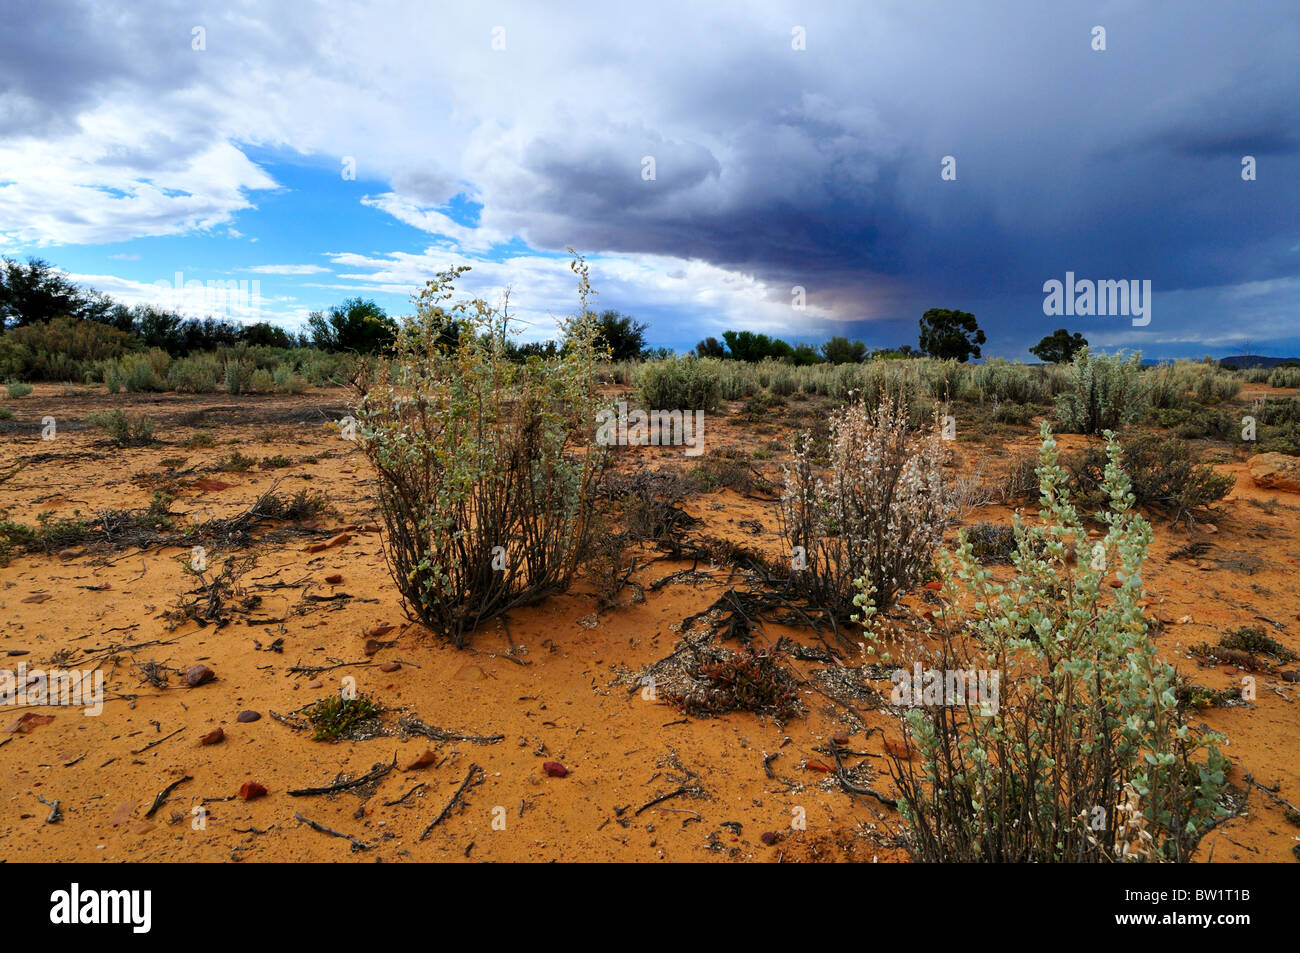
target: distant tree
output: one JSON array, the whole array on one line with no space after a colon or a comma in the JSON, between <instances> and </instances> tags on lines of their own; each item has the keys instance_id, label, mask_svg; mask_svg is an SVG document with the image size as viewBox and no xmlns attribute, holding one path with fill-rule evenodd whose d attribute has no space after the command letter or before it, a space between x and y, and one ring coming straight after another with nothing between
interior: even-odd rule
<instances>
[{"instance_id":1,"label":"distant tree","mask_svg":"<svg viewBox=\"0 0 1300 953\"><path fill-rule=\"evenodd\" d=\"M295 346L294 338L284 329L268 322L258 322L242 327L239 331L239 339L244 343L254 346L262 346L284 348L291 348Z\"/></svg>"},{"instance_id":2,"label":"distant tree","mask_svg":"<svg viewBox=\"0 0 1300 953\"><path fill-rule=\"evenodd\" d=\"M797 366L809 366L817 364L821 362L822 358L818 351L810 345L806 344L800 344L795 348L791 363Z\"/></svg>"},{"instance_id":3,"label":"distant tree","mask_svg":"<svg viewBox=\"0 0 1300 953\"><path fill-rule=\"evenodd\" d=\"M866 345L860 341L852 341L842 336L837 336L830 339L822 345L821 350L822 355L827 362L834 364L860 363L864 358L867 351Z\"/></svg>"},{"instance_id":4,"label":"distant tree","mask_svg":"<svg viewBox=\"0 0 1300 953\"><path fill-rule=\"evenodd\" d=\"M666 347L650 348L642 352L642 358L645 360L666 360L675 356L675 350Z\"/></svg>"},{"instance_id":5,"label":"distant tree","mask_svg":"<svg viewBox=\"0 0 1300 953\"><path fill-rule=\"evenodd\" d=\"M0 326L25 326L63 316L81 318L91 297L63 273L42 259L30 258L23 264L13 259L0 259Z\"/></svg>"},{"instance_id":6,"label":"distant tree","mask_svg":"<svg viewBox=\"0 0 1300 953\"><path fill-rule=\"evenodd\" d=\"M708 357L721 359L729 356L726 347L714 337L711 336L704 339L697 344L695 348L696 356L701 358Z\"/></svg>"},{"instance_id":7,"label":"distant tree","mask_svg":"<svg viewBox=\"0 0 1300 953\"><path fill-rule=\"evenodd\" d=\"M600 339L609 346L612 361L629 361L638 359L646 348L645 335L649 324L634 321L630 316L623 315L616 310L605 310L597 318Z\"/></svg>"},{"instance_id":8,"label":"distant tree","mask_svg":"<svg viewBox=\"0 0 1300 953\"><path fill-rule=\"evenodd\" d=\"M960 362L966 362L972 357L979 358L981 354L980 346L986 342L985 333L979 329L974 314L959 310L933 308L926 311L919 323L920 327L919 347L922 353L938 359L954 359Z\"/></svg>"},{"instance_id":9,"label":"distant tree","mask_svg":"<svg viewBox=\"0 0 1300 953\"><path fill-rule=\"evenodd\" d=\"M1070 363L1079 349L1089 344L1078 331L1072 334L1062 327L1050 335L1043 338L1036 346L1029 348L1029 352L1045 363Z\"/></svg>"},{"instance_id":10,"label":"distant tree","mask_svg":"<svg viewBox=\"0 0 1300 953\"><path fill-rule=\"evenodd\" d=\"M374 302L356 297L334 306L327 312L313 311L307 320L313 346L324 350L372 353L392 343L397 333L397 324ZM454 342L458 337L458 328L449 327L446 335Z\"/></svg>"}]
</instances>

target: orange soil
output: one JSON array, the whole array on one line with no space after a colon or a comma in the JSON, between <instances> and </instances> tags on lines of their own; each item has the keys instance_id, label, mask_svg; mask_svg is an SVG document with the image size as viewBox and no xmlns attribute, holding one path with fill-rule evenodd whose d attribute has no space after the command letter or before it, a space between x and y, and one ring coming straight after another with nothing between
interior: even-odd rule
<instances>
[{"instance_id":1,"label":"orange soil","mask_svg":"<svg viewBox=\"0 0 1300 953\"><path fill-rule=\"evenodd\" d=\"M77 547L71 553L17 555L0 573L0 657L0 667L45 666L60 652L72 668L103 666L107 701L99 718L66 708L30 709L54 718L27 731L4 732L24 711L0 709L0 856L10 860L537 860L903 860L897 814L871 799L852 798L823 770L831 735L852 733L851 749L876 754L874 787L890 795L881 732L867 734L826 697L804 690L807 715L781 726L747 713L690 720L661 701L645 701L623 676L667 655L678 641L679 620L710 605L729 584L725 566L705 586L671 585L597 614L597 599L586 586L519 611L480 630L468 652L447 647L406 622L382 555L367 464L320 411L345 406L342 390L287 397L105 395L42 384L31 397L5 402L15 419L0 425L0 478L22 457L28 464L1 484L7 518L34 525L37 515L143 508L160 485L176 496L171 509L195 519L238 515L273 483L325 492L336 512L318 523L322 534L251 546L258 563L243 579L264 599L254 614L284 623L169 628L164 615L194 583L180 569L189 551ZM1299 652L1296 536L1300 499L1255 488L1243 463L1233 462L1238 487L1216 517L1217 533L1174 531L1159 519L1145 579L1153 610L1179 621L1155 635L1163 655L1210 689L1239 685L1240 671L1199 667L1183 649L1265 616L1286 628L1265 630ZM1261 674L1256 703L1192 716L1229 736L1235 785L1247 776L1300 803L1300 747L1292 705L1300 686ZM337 691L344 676L390 709L404 709L430 725L469 735L505 735L495 745L381 737L359 742L317 742L274 719ZM1205 839L1199 857L1214 860L1290 860L1297 833L1276 803L1250 785L1250 811ZM701 531L776 554L781 550L771 502L723 490L690 498L685 509L706 523ZM114 450L97 431L77 426L87 412L110 405L153 416L162 442L142 449ZM734 419L709 423L706 458L727 445L750 453L792 429L743 423ZM294 461L284 469L194 474L168 482L168 467L201 471L234 449L258 459L280 453ZM395 758L398 765L372 791L292 798L288 790L330 784L344 771L354 778ZM136 667L151 660L178 669L207 663L218 679L194 689L173 674L164 690L151 687ZM964 440L955 445L963 471L984 462L987 483L1005 449ZM456 793L474 763L484 776L424 839L420 835ZM1199 569L1165 557L1191 540L1213 543ZM398 625L373 659L363 654L366 631L382 621ZM771 646L781 634L818 645L807 630L764 625L756 642ZM297 821L294 813L375 846L363 852ZM676 449L643 448L655 466L693 467ZM691 565L659 561L633 576L644 585ZM866 724L897 735L893 716L860 703ZM307 546L350 524L352 540L315 554ZM703 791L636 811L688 779ZM151 819L144 817L160 790L188 775ZM44 443L37 432L46 413L59 420L57 440ZM270 794L246 802L235 796L246 781L263 784ZM293 665L325 666L361 662L314 676L289 672ZM1010 510L991 504L968 518L1004 521ZM200 431L216 438L212 447L186 450L183 441ZM1032 449L1037 441L1027 427L1004 448ZM774 478L784 453L754 463ZM220 725L225 741L202 747L198 739ZM565 764L568 777L546 777L545 761ZM435 765L401 770L431 748ZM194 830L192 808L203 804L207 829ZM228 484L223 490L195 487L199 477ZM48 824L49 805L59 801L63 820ZM249 724L235 721L248 708L264 716ZM183 416L206 408L201 429ZM806 830L791 829L797 809L806 817ZM802 677L821 665L793 662ZM309 602L341 591L352 598ZM739 523L759 521L757 536Z\"/></svg>"}]
</instances>

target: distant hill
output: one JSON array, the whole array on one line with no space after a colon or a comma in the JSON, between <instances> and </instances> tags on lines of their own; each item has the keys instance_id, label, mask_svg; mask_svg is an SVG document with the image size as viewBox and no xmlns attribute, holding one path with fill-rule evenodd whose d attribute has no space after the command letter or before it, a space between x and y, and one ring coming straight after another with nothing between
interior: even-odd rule
<instances>
[{"instance_id":1,"label":"distant hill","mask_svg":"<svg viewBox=\"0 0 1300 953\"><path fill-rule=\"evenodd\" d=\"M1270 368L1284 364L1300 364L1300 358L1291 357L1287 358L1280 358L1255 355L1243 355L1226 357L1219 360L1221 366L1237 368L1246 368L1257 367Z\"/></svg>"}]
</instances>

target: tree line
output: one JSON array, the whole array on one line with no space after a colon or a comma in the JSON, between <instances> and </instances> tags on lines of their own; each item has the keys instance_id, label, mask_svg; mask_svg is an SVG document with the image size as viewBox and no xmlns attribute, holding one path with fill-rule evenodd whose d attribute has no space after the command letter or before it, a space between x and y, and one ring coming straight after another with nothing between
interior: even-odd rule
<instances>
[{"instance_id":1,"label":"tree line","mask_svg":"<svg viewBox=\"0 0 1300 953\"><path fill-rule=\"evenodd\" d=\"M290 348L311 347L330 352L375 353L393 344L399 323L372 300L355 297L308 316L306 328L295 333L265 321L247 324L224 319L187 317L156 305L138 304L129 307L100 292L83 288L42 259L30 258L24 263L0 258L0 329L21 328L59 321L91 322L123 333L145 348L158 348L174 356L238 345ZM867 359L922 356L962 361L979 358L987 337L971 312L932 307L921 318L918 345L871 349L863 342L836 335L817 348L807 344L792 345L778 338L752 331L724 331L721 340L706 336L694 349L695 356L755 362L770 359L796 365L857 363ZM647 325L612 309L597 314L598 335L615 362L670 356L671 350L646 346ZM1068 361L1086 342L1082 335L1062 328L1044 338L1029 351L1047 364ZM554 340L521 344L509 340L505 346L513 359L555 356L564 346ZM455 342L459 330L451 326L444 331L449 343Z\"/></svg>"}]
</instances>

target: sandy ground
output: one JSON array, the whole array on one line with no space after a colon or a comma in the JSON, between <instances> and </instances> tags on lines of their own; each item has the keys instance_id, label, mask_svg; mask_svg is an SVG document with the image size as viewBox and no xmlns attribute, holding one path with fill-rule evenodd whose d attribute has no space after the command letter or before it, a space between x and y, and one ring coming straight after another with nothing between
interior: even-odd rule
<instances>
[{"instance_id":1,"label":"sandy ground","mask_svg":"<svg viewBox=\"0 0 1300 953\"><path fill-rule=\"evenodd\" d=\"M867 700L851 703L863 720L808 686L801 691L807 714L781 725L745 712L697 719L636 691L633 674L673 650L682 618L703 610L738 580L727 566L696 565L695 584L650 585L693 564L659 560L634 573L647 595L603 610L588 584L484 626L466 652L447 647L407 622L384 563L366 463L330 422L346 407L345 391L316 391L295 397L122 395L42 384L31 397L3 402L15 415L0 425L0 477L23 463L1 486L5 517L32 525L43 512L59 518L146 507L157 489L174 496L171 511L193 520L237 516L271 486L324 492L334 511L304 527L262 526L243 553L257 560L241 577L241 593L261 601L223 627L168 620L194 582L182 569L190 550L79 545L58 553L18 554L0 573L0 663L102 670L108 699L97 718L69 708L0 708L0 852L7 861L255 860L903 861L897 814L871 798L849 796L826 770L831 736L846 735L859 780L892 794L882 754L896 721ZM1158 518L1146 578L1152 616L1170 620L1155 637L1163 655L1210 689L1240 684L1240 670L1199 665L1184 648L1242 625L1260 625L1291 649L1300 652L1297 538L1300 496L1256 489L1241 456L1224 465L1239 481L1208 529L1174 530ZM1203 841L1199 859L1290 861L1300 832L1253 780L1300 804L1300 742L1294 705L1300 687L1273 674L1260 674L1256 702L1192 716L1228 736L1233 782L1249 793L1249 809ZM691 497L683 507L704 524L694 530L775 554L781 550L772 505L761 492L724 489ZM381 735L360 741L317 742L280 719L340 690L345 678L386 707ZM82 423L87 412L113 405L154 417L161 443L122 451ZM740 420L737 405L710 436L709 455L728 447L747 453L786 439L793 422ZM961 469L983 468L991 484L1010 451L1036 446L1031 427L957 443ZM282 454L288 466L226 473L209 469L233 450L258 460ZM809 630L767 624L756 633L756 644L771 645L782 635L819 646ZM293 796L288 792L362 777L374 768L382 777L333 794ZM476 740L435 740L400 730L401 716ZM694 466L675 449L645 448L656 467ZM1195 540L1211 546L1195 564L1168 555ZM784 453L772 450L751 462L774 478ZM202 663L216 679L188 688L183 672ZM988 504L966 520L1007 520L1008 508ZM837 663L792 662L804 679ZM394 625L366 655L367 634L383 623ZM56 440L40 440L41 417L57 419ZM161 666L162 688L145 677L147 662ZM308 826L300 817L354 839L366 848ZM560 762L568 776L547 776L545 762ZM225 734L217 745L199 742L217 727ZM211 436L211 446L186 445L197 433ZM268 794L244 801L250 781ZM791 403L810 420L823 410Z\"/></svg>"}]
</instances>

